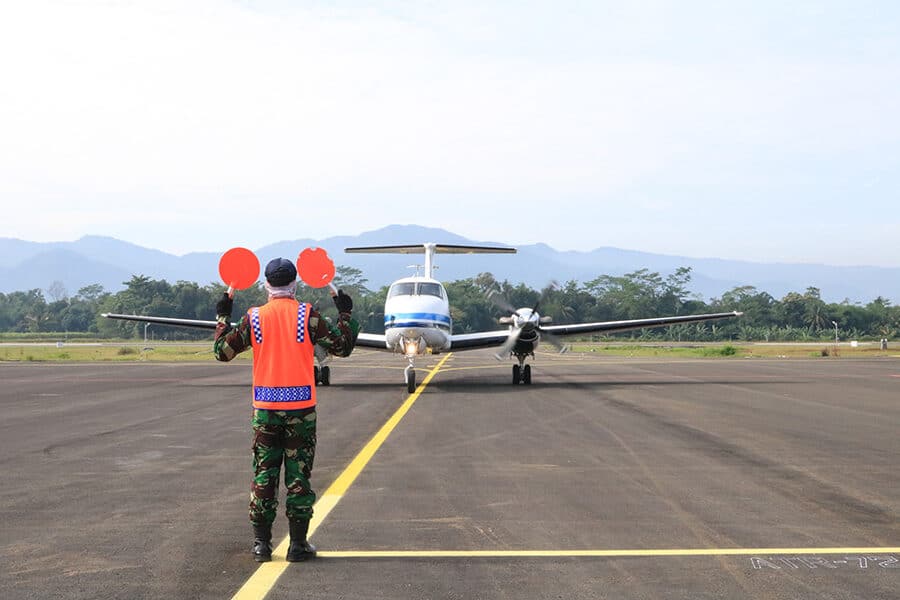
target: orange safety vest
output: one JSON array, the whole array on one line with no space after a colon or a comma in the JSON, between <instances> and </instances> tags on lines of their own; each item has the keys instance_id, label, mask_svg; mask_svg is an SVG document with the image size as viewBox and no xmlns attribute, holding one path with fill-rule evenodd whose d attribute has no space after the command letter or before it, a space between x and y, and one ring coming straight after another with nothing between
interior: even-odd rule
<instances>
[{"instance_id":1,"label":"orange safety vest","mask_svg":"<svg viewBox=\"0 0 900 600\"><path fill-rule=\"evenodd\" d=\"M314 370L314 347L307 329L311 306L306 303L300 303L291 298L272 299L261 307L252 307L248 313L252 329L251 342L253 350L253 407L259 409L287 411L313 408L316 404L316 396Z\"/></svg>"}]
</instances>

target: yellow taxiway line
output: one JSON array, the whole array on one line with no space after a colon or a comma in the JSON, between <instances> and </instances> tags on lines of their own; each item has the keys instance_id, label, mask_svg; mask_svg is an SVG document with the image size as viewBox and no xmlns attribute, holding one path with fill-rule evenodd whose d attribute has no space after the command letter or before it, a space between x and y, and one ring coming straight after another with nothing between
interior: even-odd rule
<instances>
[{"instance_id":1,"label":"yellow taxiway line","mask_svg":"<svg viewBox=\"0 0 900 600\"><path fill-rule=\"evenodd\" d=\"M399 551L324 551L317 554L323 558L534 558L557 557L678 557L701 556L756 556L787 555L864 554L893 554L900 553L900 547L826 547L822 548L699 548L677 549L626 549L594 550L443 550Z\"/></svg>"},{"instance_id":2,"label":"yellow taxiway line","mask_svg":"<svg viewBox=\"0 0 900 600\"><path fill-rule=\"evenodd\" d=\"M417 388L370 440L326 491L322 495L314 506L314 514L307 535L311 536L340 500L380 447L410 409L427 385L452 355L448 353L426 376ZM263 598L271 589L279 577L286 569L289 564L285 559L290 540L286 536L273 551L272 562L263 563L235 594L231 600L247 600Z\"/></svg>"}]
</instances>

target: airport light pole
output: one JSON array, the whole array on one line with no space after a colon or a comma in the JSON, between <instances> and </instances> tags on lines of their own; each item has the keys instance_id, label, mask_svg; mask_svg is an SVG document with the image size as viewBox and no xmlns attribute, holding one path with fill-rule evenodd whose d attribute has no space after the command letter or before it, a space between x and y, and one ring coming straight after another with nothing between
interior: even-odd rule
<instances>
[{"instance_id":1,"label":"airport light pole","mask_svg":"<svg viewBox=\"0 0 900 600\"><path fill-rule=\"evenodd\" d=\"M146 346L148 342L148 329L151 324L152 323L146 323L144 327L144 345Z\"/></svg>"},{"instance_id":2,"label":"airport light pole","mask_svg":"<svg viewBox=\"0 0 900 600\"><path fill-rule=\"evenodd\" d=\"M835 346L839 345L838 344L838 325L836 321L832 321L833 326L834 324L835 334Z\"/></svg>"}]
</instances>

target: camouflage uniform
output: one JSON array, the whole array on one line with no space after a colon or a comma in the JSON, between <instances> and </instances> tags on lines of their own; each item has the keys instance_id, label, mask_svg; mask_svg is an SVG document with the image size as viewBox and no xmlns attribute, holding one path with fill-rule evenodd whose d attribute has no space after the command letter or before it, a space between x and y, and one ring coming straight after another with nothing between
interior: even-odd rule
<instances>
[{"instance_id":1,"label":"camouflage uniform","mask_svg":"<svg viewBox=\"0 0 900 600\"><path fill-rule=\"evenodd\" d=\"M310 476L313 465L316 443L316 409L297 411L276 411L255 409L253 416L253 457L254 479L251 487L250 508L250 521L255 524L271 524L275 518L278 500L277 496L281 463L284 462L284 476L286 491L286 515L289 521L310 520L316 496L310 485Z\"/></svg>"},{"instance_id":2,"label":"camouflage uniform","mask_svg":"<svg viewBox=\"0 0 900 600\"><path fill-rule=\"evenodd\" d=\"M251 523L255 525L271 525L276 517L278 485L282 463L287 494L285 503L287 520L294 522L311 519L316 496L310 483L316 444L316 409L311 408L303 410L281 411L254 409L252 421L253 432L252 459L254 474L251 490L249 511ZM360 326L348 313L341 313L335 326L313 309L308 317L308 330L314 344L324 347L330 354L347 357L352 351ZM218 317L214 346L216 360L229 361L241 352L251 348L252 329L248 318L245 314L235 328L230 325L226 317Z\"/></svg>"}]
</instances>

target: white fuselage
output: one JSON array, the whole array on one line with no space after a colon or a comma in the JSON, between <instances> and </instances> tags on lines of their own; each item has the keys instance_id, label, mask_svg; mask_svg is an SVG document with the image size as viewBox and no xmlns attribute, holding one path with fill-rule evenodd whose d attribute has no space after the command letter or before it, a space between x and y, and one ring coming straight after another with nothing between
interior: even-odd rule
<instances>
[{"instance_id":1,"label":"white fuselage","mask_svg":"<svg viewBox=\"0 0 900 600\"><path fill-rule=\"evenodd\" d=\"M386 346L390 349L410 356L424 353L430 349L433 353L449 350L452 324L446 291L437 280L425 277L408 277L396 281L390 286L384 308L384 322Z\"/></svg>"}]
</instances>

